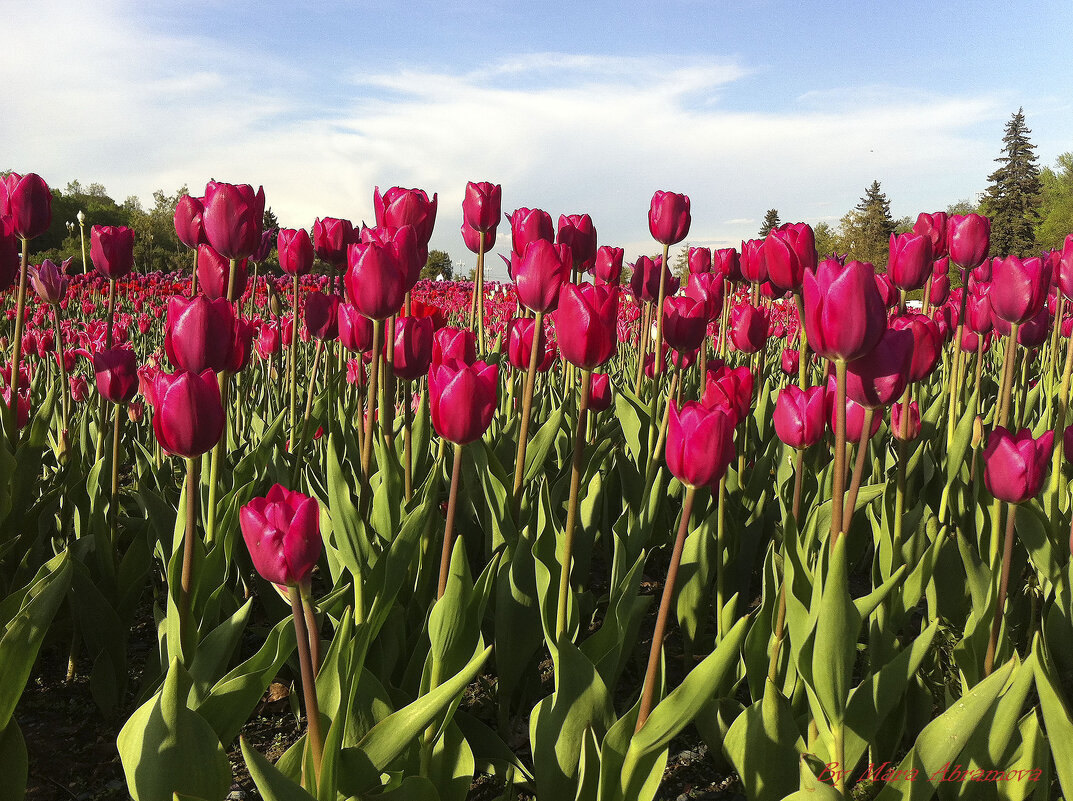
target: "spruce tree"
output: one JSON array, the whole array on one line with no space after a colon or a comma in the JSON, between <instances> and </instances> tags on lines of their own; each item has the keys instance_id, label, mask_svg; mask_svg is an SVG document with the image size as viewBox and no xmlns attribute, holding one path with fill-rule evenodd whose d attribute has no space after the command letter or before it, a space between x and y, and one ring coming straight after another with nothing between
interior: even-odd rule
<instances>
[{"instance_id":1,"label":"spruce tree","mask_svg":"<svg viewBox=\"0 0 1073 801\"><path fill-rule=\"evenodd\" d=\"M891 213L889 200L883 192L879 181L873 181L856 207L841 219L841 225L843 244L851 258L872 263L880 269L886 266L889 253L889 237L896 229L896 223Z\"/></svg>"},{"instance_id":2,"label":"spruce tree","mask_svg":"<svg viewBox=\"0 0 1073 801\"><path fill-rule=\"evenodd\" d=\"M767 211L761 226L759 233L759 238L763 239L774 229L781 225L777 209L772 208Z\"/></svg>"},{"instance_id":3,"label":"spruce tree","mask_svg":"<svg viewBox=\"0 0 1073 801\"><path fill-rule=\"evenodd\" d=\"M1039 224L1043 189L1034 146L1027 136L1032 132L1026 126L1022 107L1006 124L1002 153L996 160L1001 165L988 177L989 185L982 203L983 210L991 219L991 254L1000 256L1011 255L1027 256L1036 248L1035 228Z\"/></svg>"}]
</instances>

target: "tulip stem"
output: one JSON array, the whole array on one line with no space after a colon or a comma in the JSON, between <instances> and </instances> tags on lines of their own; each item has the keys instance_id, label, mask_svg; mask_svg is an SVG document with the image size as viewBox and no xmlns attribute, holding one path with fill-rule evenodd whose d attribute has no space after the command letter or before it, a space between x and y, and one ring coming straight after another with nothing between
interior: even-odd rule
<instances>
[{"instance_id":1,"label":"tulip stem","mask_svg":"<svg viewBox=\"0 0 1073 801\"><path fill-rule=\"evenodd\" d=\"M796 523L800 524L801 517L800 513L803 484L803 467L804 449L795 449L795 453L793 466L794 470L794 485L792 505L792 515Z\"/></svg>"},{"instance_id":2,"label":"tulip stem","mask_svg":"<svg viewBox=\"0 0 1073 801\"><path fill-rule=\"evenodd\" d=\"M1006 427L1010 412L1010 398L1012 391L1013 377L1016 366L1016 343L1019 324L1011 324L1011 332L1007 339L1007 346L1005 354L1000 384L1000 395L998 401L998 415L995 423L995 427Z\"/></svg>"},{"instance_id":3,"label":"tulip stem","mask_svg":"<svg viewBox=\"0 0 1073 801\"><path fill-rule=\"evenodd\" d=\"M109 279L108 307L107 312L106 343L105 348L111 350L113 342L113 330L115 311L116 289L116 283L115 279Z\"/></svg>"},{"instance_id":4,"label":"tulip stem","mask_svg":"<svg viewBox=\"0 0 1073 801\"><path fill-rule=\"evenodd\" d=\"M570 575L578 506L578 498L586 436L588 401L591 388L591 370L582 369L582 381L577 426L575 433L571 472L571 480L566 527L563 540L562 562L556 620L556 643L562 642L567 633L568 616L570 596Z\"/></svg>"},{"instance_id":5,"label":"tulip stem","mask_svg":"<svg viewBox=\"0 0 1073 801\"><path fill-rule=\"evenodd\" d=\"M406 385L406 394L403 405L403 413L404 461L404 487L405 499L408 503L412 499L413 493L412 460L412 405L413 399L412 386L408 381Z\"/></svg>"},{"instance_id":6,"label":"tulip stem","mask_svg":"<svg viewBox=\"0 0 1073 801\"><path fill-rule=\"evenodd\" d=\"M59 305L54 303L52 307L56 338L55 351L58 363L61 383L62 415L62 443L66 446L67 433L69 429L70 397L70 391L64 355L63 337L59 314Z\"/></svg>"},{"instance_id":7,"label":"tulip stem","mask_svg":"<svg viewBox=\"0 0 1073 801\"><path fill-rule=\"evenodd\" d=\"M1069 398L1071 372L1073 372L1073 335L1068 341L1064 366L1060 385L1054 430L1054 440L1050 481L1050 519L1056 519L1058 499L1064 480L1061 468ZM1056 320L1055 325L1059 326L1061 322Z\"/></svg>"},{"instance_id":8,"label":"tulip stem","mask_svg":"<svg viewBox=\"0 0 1073 801\"><path fill-rule=\"evenodd\" d=\"M1017 504L1009 504L1007 514L1003 552L998 595L984 665L984 677L989 676L992 672L1002 620L1004 616L1008 585L1016 518Z\"/></svg>"},{"instance_id":9,"label":"tulip stem","mask_svg":"<svg viewBox=\"0 0 1073 801\"><path fill-rule=\"evenodd\" d=\"M323 739L321 731L319 706L316 694L316 686L309 639L310 634L307 629L298 586L290 585L288 591L292 607L292 616L295 629L307 721L307 745L310 749L313 757L314 775L312 784L308 781L309 777L305 777L305 788L315 795L320 778L323 748Z\"/></svg>"},{"instance_id":10,"label":"tulip stem","mask_svg":"<svg viewBox=\"0 0 1073 801\"><path fill-rule=\"evenodd\" d=\"M948 419L947 444L948 450L952 445L957 418L959 393L960 388L957 383L957 378L962 350L962 341L968 291L963 291L961 296L957 330L955 335L954 350L949 378L948 396ZM967 284L967 270L961 273L966 279L963 283Z\"/></svg>"},{"instance_id":11,"label":"tulip stem","mask_svg":"<svg viewBox=\"0 0 1073 801\"><path fill-rule=\"evenodd\" d=\"M224 418L223 432L220 438L213 446L210 457L209 492L206 511L206 531L205 542L206 546L210 546L215 541L217 517L217 504L219 485L219 471L221 455L227 446L228 433L227 428L227 410L229 406L229 372L223 371L217 374L217 378Z\"/></svg>"},{"instance_id":12,"label":"tulip stem","mask_svg":"<svg viewBox=\"0 0 1073 801\"><path fill-rule=\"evenodd\" d=\"M669 413L676 389L680 389L681 370L677 367L672 375L667 402L664 407L664 412L661 419L656 445L647 464L646 473L646 498L654 480L663 451L669 426Z\"/></svg>"},{"instance_id":13,"label":"tulip stem","mask_svg":"<svg viewBox=\"0 0 1073 801\"><path fill-rule=\"evenodd\" d=\"M691 486L687 490L684 501L680 521L662 594L653 636L635 729L635 733L641 730L648 718L653 705L656 681L666 626L674 593L677 576L697 490Z\"/></svg>"},{"instance_id":14,"label":"tulip stem","mask_svg":"<svg viewBox=\"0 0 1073 801\"><path fill-rule=\"evenodd\" d=\"M809 348L807 336L804 323L804 315L805 317L803 294L801 289L796 289L794 292L795 303L798 316L799 332L799 350L798 383L799 388L806 389L807 373L807 368Z\"/></svg>"},{"instance_id":15,"label":"tulip stem","mask_svg":"<svg viewBox=\"0 0 1073 801\"><path fill-rule=\"evenodd\" d=\"M324 343L323 340L318 339L315 348L310 375L303 420L298 442L291 445L295 456L294 465L292 469L291 486L297 487L302 465L310 420L317 374Z\"/></svg>"},{"instance_id":16,"label":"tulip stem","mask_svg":"<svg viewBox=\"0 0 1073 801\"><path fill-rule=\"evenodd\" d=\"M719 482L718 488L717 511L717 524L715 550L716 554L716 586L715 590L716 636L716 643L722 641L724 633L724 611L726 592L726 583L724 549L726 541L726 477L725 472Z\"/></svg>"},{"instance_id":17,"label":"tulip stem","mask_svg":"<svg viewBox=\"0 0 1073 801\"><path fill-rule=\"evenodd\" d=\"M381 429L389 448L394 449L394 415L396 399L396 381L393 367L396 323L397 315L393 315L385 321L385 341L384 354L382 359L383 375L383 385L380 391L380 407Z\"/></svg>"},{"instance_id":18,"label":"tulip stem","mask_svg":"<svg viewBox=\"0 0 1073 801\"><path fill-rule=\"evenodd\" d=\"M543 311L539 309L536 313L522 401L522 413L517 445L512 498L513 515L515 522L519 522L520 510L524 477L528 435L531 419L531 414L538 360L542 354L543 326Z\"/></svg>"},{"instance_id":19,"label":"tulip stem","mask_svg":"<svg viewBox=\"0 0 1073 801\"><path fill-rule=\"evenodd\" d=\"M196 296L198 292L198 278L197 274L198 258L198 249L196 245L192 250L193 258L193 262L191 280L191 292L190 297L192 298ZM85 262L84 250L85 250L83 241L83 262Z\"/></svg>"},{"instance_id":20,"label":"tulip stem","mask_svg":"<svg viewBox=\"0 0 1073 801\"><path fill-rule=\"evenodd\" d=\"M188 655L192 645L191 610L191 601L195 552L194 544L197 533L200 457L186 458L187 469L186 492L186 524L184 529L183 558L178 601L180 648L184 654Z\"/></svg>"},{"instance_id":21,"label":"tulip stem","mask_svg":"<svg viewBox=\"0 0 1073 801\"><path fill-rule=\"evenodd\" d=\"M865 408L862 431L858 445L852 479L846 497L843 513L842 533L847 533L851 525L860 486L862 482L864 468L867 461L871 436L871 428L875 413L873 408Z\"/></svg>"},{"instance_id":22,"label":"tulip stem","mask_svg":"<svg viewBox=\"0 0 1073 801\"><path fill-rule=\"evenodd\" d=\"M455 443L451 483L447 511L437 591L437 599L442 598L445 592L450 570L453 537L459 487L461 480L461 472L463 445Z\"/></svg>"},{"instance_id":23,"label":"tulip stem","mask_svg":"<svg viewBox=\"0 0 1073 801\"><path fill-rule=\"evenodd\" d=\"M362 470L368 490L368 481L370 474L373 434L373 419L377 404L379 376L384 324L382 320L373 320L373 358L370 369L364 437L364 446L361 462Z\"/></svg>"},{"instance_id":24,"label":"tulip stem","mask_svg":"<svg viewBox=\"0 0 1073 801\"><path fill-rule=\"evenodd\" d=\"M11 370L9 383L10 395L10 402L9 406L11 414L12 428L9 439L13 447L17 445L18 435L18 405L20 380L19 375L22 347L28 275L28 239L22 238L22 244L19 282L16 305L15 326L12 344L12 355L10 363Z\"/></svg>"},{"instance_id":25,"label":"tulip stem","mask_svg":"<svg viewBox=\"0 0 1073 801\"><path fill-rule=\"evenodd\" d=\"M842 359L837 359L835 363L836 373L834 472L832 483L832 502L830 532L830 546L833 551L842 530L845 485L846 435L846 391L847 363Z\"/></svg>"},{"instance_id":26,"label":"tulip stem","mask_svg":"<svg viewBox=\"0 0 1073 801\"><path fill-rule=\"evenodd\" d=\"M638 360L637 365L635 386L634 393L640 397L640 393L644 375L644 364L647 353L651 323L652 307L651 303L646 303L644 310L643 317L640 322Z\"/></svg>"},{"instance_id":27,"label":"tulip stem","mask_svg":"<svg viewBox=\"0 0 1073 801\"><path fill-rule=\"evenodd\" d=\"M111 541L114 549L116 547L118 532L119 465L121 456L121 433L123 404L116 403L114 412L112 448L111 481L111 499L109 508L110 530Z\"/></svg>"},{"instance_id":28,"label":"tulip stem","mask_svg":"<svg viewBox=\"0 0 1073 801\"><path fill-rule=\"evenodd\" d=\"M292 330L289 368L289 411L288 418L291 430L291 443L293 448L295 443L297 430L297 359L299 319L300 276L296 274L293 281L293 299Z\"/></svg>"},{"instance_id":29,"label":"tulip stem","mask_svg":"<svg viewBox=\"0 0 1073 801\"><path fill-rule=\"evenodd\" d=\"M321 662L320 647L320 628L317 621L315 607L312 600L310 583L308 579L298 586L309 642L312 673L314 678L318 675Z\"/></svg>"}]
</instances>

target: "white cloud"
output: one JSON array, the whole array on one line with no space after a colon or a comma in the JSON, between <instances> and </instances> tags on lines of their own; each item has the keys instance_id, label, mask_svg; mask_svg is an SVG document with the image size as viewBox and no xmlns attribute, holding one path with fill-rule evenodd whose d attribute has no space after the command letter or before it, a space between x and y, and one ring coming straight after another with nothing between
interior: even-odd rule
<instances>
[{"instance_id":1,"label":"white cloud","mask_svg":"<svg viewBox=\"0 0 1073 801\"><path fill-rule=\"evenodd\" d=\"M10 46L0 51L0 68L7 86L0 133L11 168L36 171L59 187L72 178L101 182L118 197L188 184L195 190L208 178L264 184L269 203L286 224L308 225L317 214L372 221L372 186L418 186L439 193L439 220L433 244L470 261L457 230L466 180L494 180L504 187L504 211L533 205L557 214L587 211L595 221L602 242L626 247L628 259L658 249L648 236L646 214L652 191L666 188L692 196L691 244L728 246L755 235L756 219L773 206L784 220L828 221L853 206L873 178L881 181L898 215L938 208L982 189L1010 103L983 90L926 93L889 87L825 87L803 94L787 107L759 112L723 98L751 73L739 62L553 53L520 53L461 70L426 66L367 74L345 64L339 73L353 92L346 106L326 108L305 95L270 93L257 76L297 67L210 38L162 34L115 0L93 11L63 3L23 3L9 10ZM505 223L499 242L510 242Z\"/></svg>"}]
</instances>

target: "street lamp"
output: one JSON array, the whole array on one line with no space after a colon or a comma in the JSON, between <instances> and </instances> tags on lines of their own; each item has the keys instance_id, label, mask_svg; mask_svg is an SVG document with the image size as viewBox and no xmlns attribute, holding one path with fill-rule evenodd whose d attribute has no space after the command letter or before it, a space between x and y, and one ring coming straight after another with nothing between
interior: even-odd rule
<instances>
[{"instance_id":1,"label":"street lamp","mask_svg":"<svg viewBox=\"0 0 1073 801\"><path fill-rule=\"evenodd\" d=\"M84 227L85 219L85 215L83 211L79 210L76 216L80 231L82 259L82 269L83 273L88 273L88 270L86 254L85 233Z\"/></svg>"}]
</instances>

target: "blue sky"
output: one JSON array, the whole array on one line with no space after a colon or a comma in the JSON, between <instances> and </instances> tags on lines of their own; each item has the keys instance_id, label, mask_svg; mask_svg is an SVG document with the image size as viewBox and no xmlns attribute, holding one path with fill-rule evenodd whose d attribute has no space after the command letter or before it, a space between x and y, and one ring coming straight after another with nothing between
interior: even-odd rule
<instances>
[{"instance_id":1,"label":"blue sky","mask_svg":"<svg viewBox=\"0 0 1073 801\"><path fill-rule=\"evenodd\" d=\"M834 222L854 205L872 179L880 180L897 217L938 209L983 191L1009 115L1023 105L1042 165L1073 147L1073 76L1065 42L1073 25L1073 3L796 3L675 0L653 3L387 3L253 4L194 0L175 5L115 0L89 4L5 1L6 45L0 56L6 87L0 126L4 167L37 172L60 188L73 178L102 182L116 198L187 184L196 191L208 178L265 185L268 202L287 226L308 226L318 214L372 221L372 186L415 186L439 193L440 213L432 244L471 264L458 233L461 199L467 179L502 183L505 210L536 205L553 214L590 212L603 243L624 246L629 260L654 249L644 216L654 189L686 192L693 200L692 244L728 246L755 235L766 209L776 207L784 221Z\"/></svg>"}]
</instances>

